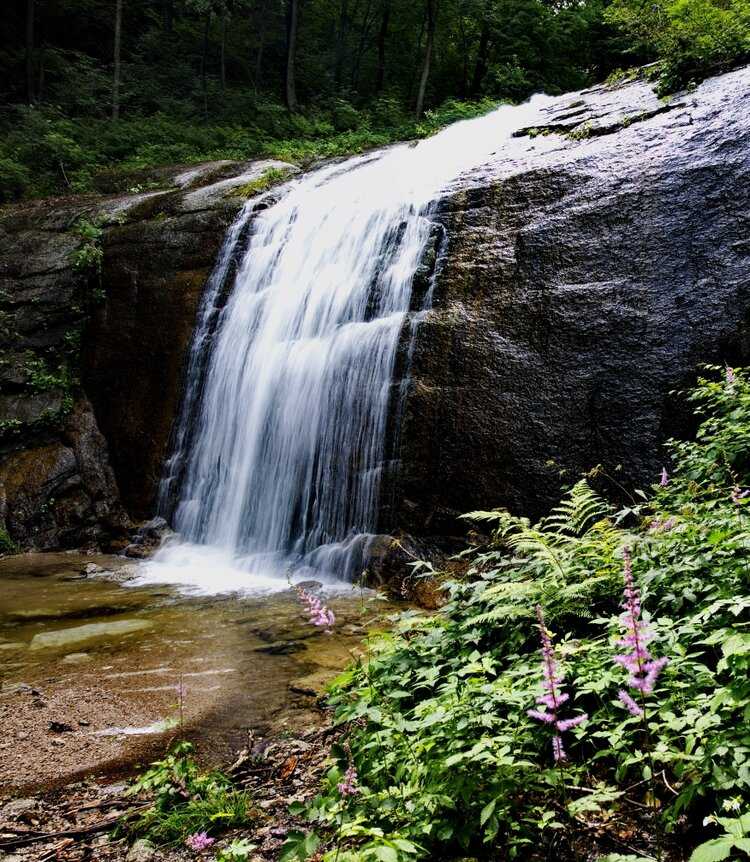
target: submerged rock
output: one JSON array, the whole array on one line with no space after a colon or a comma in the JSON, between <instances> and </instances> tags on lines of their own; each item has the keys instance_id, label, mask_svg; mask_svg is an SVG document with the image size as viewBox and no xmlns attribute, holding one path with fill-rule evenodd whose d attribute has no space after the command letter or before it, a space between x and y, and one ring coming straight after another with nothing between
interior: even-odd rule
<instances>
[{"instance_id":1,"label":"submerged rock","mask_svg":"<svg viewBox=\"0 0 750 862\"><path fill-rule=\"evenodd\" d=\"M153 621L138 619L117 620L119 621L94 623L53 631L48 631L37 634L31 639L30 650L52 648L63 649L75 644L80 644L95 640L107 638L117 638L137 632L147 630L153 627Z\"/></svg>"}]
</instances>

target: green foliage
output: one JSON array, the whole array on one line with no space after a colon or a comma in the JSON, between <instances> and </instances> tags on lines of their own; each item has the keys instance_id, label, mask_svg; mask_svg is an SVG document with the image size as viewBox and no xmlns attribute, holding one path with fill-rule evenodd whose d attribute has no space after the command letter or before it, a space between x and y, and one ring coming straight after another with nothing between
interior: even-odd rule
<instances>
[{"instance_id":1,"label":"green foliage","mask_svg":"<svg viewBox=\"0 0 750 862\"><path fill-rule=\"evenodd\" d=\"M5 554L12 554L17 552L18 548L15 542L13 541L4 525L0 522L0 555Z\"/></svg>"},{"instance_id":2,"label":"green foliage","mask_svg":"<svg viewBox=\"0 0 750 862\"><path fill-rule=\"evenodd\" d=\"M147 793L153 796L153 804L126 828L133 834L144 836L158 843L182 841L189 835L202 831L213 833L225 829L245 825L257 816L251 806L251 798L246 792L233 789L228 778L216 771L203 772L193 757L193 746L185 741L175 745L163 760L157 761L132 785L129 792L133 794Z\"/></svg>"},{"instance_id":3,"label":"green foliage","mask_svg":"<svg viewBox=\"0 0 750 862\"><path fill-rule=\"evenodd\" d=\"M735 850L741 853L744 858L750 856L750 812L736 817L731 818L723 817L714 817L709 819L724 829L723 834L717 838L704 842L695 849L690 858L689 862L717 862L731 858L736 858Z\"/></svg>"},{"instance_id":4,"label":"green foliage","mask_svg":"<svg viewBox=\"0 0 750 862\"><path fill-rule=\"evenodd\" d=\"M62 363L56 372L50 371L46 362L38 357L28 360L26 367L29 377L29 385L31 389L39 392L60 389L67 392L71 390L75 382L67 364Z\"/></svg>"},{"instance_id":5,"label":"green foliage","mask_svg":"<svg viewBox=\"0 0 750 862\"><path fill-rule=\"evenodd\" d=\"M670 91L719 70L729 68L750 58L750 1L742 0L661 0L645 5L637 0L614 0L604 14L608 21L621 29L627 36L636 51L640 51L661 62L661 90Z\"/></svg>"},{"instance_id":6,"label":"green foliage","mask_svg":"<svg viewBox=\"0 0 750 862\"><path fill-rule=\"evenodd\" d=\"M287 179L289 176L289 171L284 169L270 168L263 172L260 177L236 188L232 189L230 193L232 196L249 197L264 192Z\"/></svg>"},{"instance_id":7,"label":"green foliage","mask_svg":"<svg viewBox=\"0 0 750 862\"><path fill-rule=\"evenodd\" d=\"M0 156L0 202L7 202L21 198L31 183L30 173L26 166L13 158Z\"/></svg>"},{"instance_id":8,"label":"green foliage","mask_svg":"<svg viewBox=\"0 0 750 862\"><path fill-rule=\"evenodd\" d=\"M247 862L251 857L251 855L257 846L244 839L239 839L232 842L217 854L215 862Z\"/></svg>"},{"instance_id":9,"label":"green foliage","mask_svg":"<svg viewBox=\"0 0 750 862\"><path fill-rule=\"evenodd\" d=\"M488 543L465 551L472 564L466 580L450 584L450 603L434 617L410 611L395 619L393 631L369 642L366 656L337 680L332 696L336 719L347 733L320 795L306 813L329 848L322 858L377 859L400 862L437 855L472 855L518 859L550 858L589 822L631 822L645 858L655 858L653 825L641 818L656 805L667 840L681 817L693 823L703 807L731 798L746 806L750 797L750 501L733 488L750 485L750 384L744 371L727 382L721 369L713 369L690 396L702 421L695 440L669 443L673 463L670 481L629 509L617 513L583 481L575 485L551 514L536 525L501 510L466 516L493 529ZM640 719L627 712L616 696L627 675L614 661L622 592L622 548L632 548L634 574L643 591L644 616L657 632L653 653L671 659ZM564 715L589 714L588 722L564 734L569 760L562 768L552 763L549 728L526 715L540 691L539 643L533 619L535 604L542 604L570 695ZM343 798L336 787L350 762L359 772L359 793ZM289 858L303 858L303 837L289 843ZM712 838L711 848L725 847L729 837ZM737 848L745 838L729 831ZM707 835L692 833L693 846Z\"/></svg>"},{"instance_id":10,"label":"green foliage","mask_svg":"<svg viewBox=\"0 0 750 862\"><path fill-rule=\"evenodd\" d=\"M111 120L113 5L103 0L59 0L31 5L36 24L27 52L25 4L9 4L0 41L0 202L45 195L149 188L162 182L158 166L227 158L240 159L273 156L305 165L314 159L345 155L431 132L436 127L429 113L416 124L413 118L416 90L425 57L425 0L354 3L320 0L306 5L296 43L296 87L301 110L290 111L280 102L287 65L286 14L264 0L202 0L130 4L123 19L119 120ZM450 113L450 106L524 99L538 90L556 94L603 81L612 70L654 60L663 63L662 87L673 87L748 59L749 0L582 0L569 4L530 0L463 0L439 5L425 104L437 112Z\"/></svg>"},{"instance_id":11,"label":"green foliage","mask_svg":"<svg viewBox=\"0 0 750 862\"><path fill-rule=\"evenodd\" d=\"M71 261L74 268L83 273L101 275L101 269L103 258L102 240L103 232L101 223L84 218L80 218L76 223L72 232L81 240L77 249L71 253Z\"/></svg>"}]
</instances>

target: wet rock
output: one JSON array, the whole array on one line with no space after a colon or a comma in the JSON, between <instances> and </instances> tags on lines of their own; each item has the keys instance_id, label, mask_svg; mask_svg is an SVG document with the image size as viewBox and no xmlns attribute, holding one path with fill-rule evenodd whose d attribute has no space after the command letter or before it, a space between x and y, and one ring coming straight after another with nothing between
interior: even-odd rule
<instances>
[{"instance_id":1,"label":"wet rock","mask_svg":"<svg viewBox=\"0 0 750 862\"><path fill-rule=\"evenodd\" d=\"M138 519L150 514L171 427L180 397L183 363L203 285L213 265L225 231L245 197L229 194L278 163L225 161L183 169L159 169L154 172L166 190L123 195L96 201L89 198L27 202L4 209L0 216L0 349L5 360L0 367L0 524L22 548L44 548L95 545L120 551L126 546L121 537L129 526L119 496ZM105 299L92 304L91 286L73 265L72 256L81 241L71 228L82 218L105 218L101 286ZM60 383L40 392L32 379L37 370L60 378ZM69 385L64 369L81 374L83 388Z\"/></svg>"},{"instance_id":2,"label":"wet rock","mask_svg":"<svg viewBox=\"0 0 750 862\"><path fill-rule=\"evenodd\" d=\"M78 543L84 538L103 537L121 528L127 522L117 499L117 490L111 470L106 462L106 444L96 428L88 401L79 400L62 423L59 441L20 449L4 456L0 453L0 519L16 541L23 545L43 549ZM36 402L19 395L28 410Z\"/></svg>"},{"instance_id":3,"label":"wet rock","mask_svg":"<svg viewBox=\"0 0 750 862\"><path fill-rule=\"evenodd\" d=\"M81 664L86 663L92 660L92 657L89 653L81 652L66 654L61 660L64 664Z\"/></svg>"},{"instance_id":4,"label":"wet rock","mask_svg":"<svg viewBox=\"0 0 750 862\"><path fill-rule=\"evenodd\" d=\"M271 655L288 655L307 650L306 645L296 641L285 641L283 642L273 643L267 646L255 648L255 652L263 653Z\"/></svg>"},{"instance_id":5,"label":"wet rock","mask_svg":"<svg viewBox=\"0 0 750 862\"><path fill-rule=\"evenodd\" d=\"M665 437L691 432L691 416L670 393L691 384L702 362L740 364L750 359L750 279L747 216L750 204L750 69L744 68L705 82L687 97L676 98L661 110L650 86L643 81L615 88L599 87L552 102L548 119L583 109L568 121L575 127L587 122L591 135L526 138L496 153L490 163L463 176L438 207L448 240L435 286L434 307L417 331L401 431L401 469L391 490L397 503L384 520L419 536L463 536L467 529L459 513L502 506L540 516L560 497L561 471L570 479L600 463L625 486L645 487L658 480Z\"/></svg>"},{"instance_id":6,"label":"wet rock","mask_svg":"<svg viewBox=\"0 0 750 862\"><path fill-rule=\"evenodd\" d=\"M85 643L93 640L119 638L136 632L148 630L153 627L153 621L138 619L127 619L109 622L92 623L76 627L44 632L35 635L32 639L30 646L31 650L51 648L63 649L73 644Z\"/></svg>"},{"instance_id":7,"label":"wet rock","mask_svg":"<svg viewBox=\"0 0 750 862\"><path fill-rule=\"evenodd\" d=\"M124 548L122 552L125 556L137 559L148 558L159 548L165 539L174 534L168 523L163 517L158 516L141 524L133 537L133 541Z\"/></svg>"},{"instance_id":8,"label":"wet rock","mask_svg":"<svg viewBox=\"0 0 750 862\"><path fill-rule=\"evenodd\" d=\"M299 588L311 591L322 589L323 585L320 581L312 580L306 580L294 584L294 588Z\"/></svg>"}]
</instances>

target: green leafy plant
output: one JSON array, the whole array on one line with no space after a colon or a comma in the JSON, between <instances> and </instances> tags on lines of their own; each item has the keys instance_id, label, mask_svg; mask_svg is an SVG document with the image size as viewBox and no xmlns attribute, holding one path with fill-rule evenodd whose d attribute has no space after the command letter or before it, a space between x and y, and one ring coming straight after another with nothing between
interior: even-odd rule
<instances>
[{"instance_id":1,"label":"green leafy plant","mask_svg":"<svg viewBox=\"0 0 750 862\"><path fill-rule=\"evenodd\" d=\"M84 273L101 275L103 256L102 242L103 232L101 223L95 220L93 221L86 218L80 218L75 225L72 232L80 239L79 247L71 253L71 261L74 268Z\"/></svg>"},{"instance_id":2,"label":"green leafy plant","mask_svg":"<svg viewBox=\"0 0 750 862\"><path fill-rule=\"evenodd\" d=\"M178 742L162 760L154 762L129 789L130 794L147 794L153 797L153 802L137 819L127 826L129 833L146 837L157 843L184 841L188 836L202 831L212 833L229 828L245 825L257 817L248 793L233 788L228 778L216 771L202 771L193 757L194 749L190 742Z\"/></svg>"},{"instance_id":3,"label":"green leafy plant","mask_svg":"<svg viewBox=\"0 0 750 862\"><path fill-rule=\"evenodd\" d=\"M219 851L216 857L216 862L247 862L253 852L257 846L244 839L239 839L232 842L225 848Z\"/></svg>"},{"instance_id":4,"label":"green leafy plant","mask_svg":"<svg viewBox=\"0 0 750 862\"><path fill-rule=\"evenodd\" d=\"M691 855L689 862L720 862L734 856L736 850L746 857L750 856L750 812L736 817L714 817L709 819L724 829L723 834L698 846Z\"/></svg>"},{"instance_id":5,"label":"green leafy plant","mask_svg":"<svg viewBox=\"0 0 750 862\"><path fill-rule=\"evenodd\" d=\"M17 552L18 548L16 544L12 539L9 534L6 527L2 524L0 524L0 554L12 554Z\"/></svg>"},{"instance_id":6,"label":"green leafy plant","mask_svg":"<svg viewBox=\"0 0 750 862\"><path fill-rule=\"evenodd\" d=\"M750 385L745 371L712 368L688 396L702 422L693 440L669 442L669 471L619 513L583 480L572 487L554 512L536 524L502 510L469 513L468 518L491 533L460 555L471 564L464 578L447 583L450 602L434 616L410 611L395 618L392 632L368 640L366 655L336 680L330 698L344 738L320 794L304 811L314 830L308 837L327 860L375 858L398 862L441 855L538 859L575 854L576 839L590 852L592 829L600 835L602 857L608 850L605 823L627 824L641 858L670 858L678 821L696 822L696 811L730 797L750 802L750 509ZM565 714L588 713L588 722L567 730L565 769L551 761L547 725L528 714L540 692L534 605L542 606L547 623L558 634L554 654L571 696ZM632 549L632 576L629 625L654 639L652 656L669 658L648 681L648 710L631 709L617 694L629 685L614 657L622 650L623 548ZM304 835L289 838L289 859L311 854ZM731 853L744 848L736 822L713 849L732 841ZM344 771L356 769L356 793L345 792ZM695 829L683 839L690 848L705 837Z\"/></svg>"}]
</instances>

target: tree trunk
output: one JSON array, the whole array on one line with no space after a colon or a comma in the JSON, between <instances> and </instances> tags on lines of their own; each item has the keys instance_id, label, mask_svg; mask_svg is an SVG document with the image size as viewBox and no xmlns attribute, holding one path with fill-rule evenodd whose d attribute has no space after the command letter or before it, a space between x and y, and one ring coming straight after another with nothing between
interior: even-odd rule
<instances>
[{"instance_id":1,"label":"tree trunk","mask_svg":"<svg viewBox=\"0 0 750 862\"><path fill-rule=\"evenodd\" d=\"M121 40L122 18L123 0L116 0L115 13L114 48L114 66L113 85L112 108L112 120L118 120L120 112L120 79L121 71L120 67L121 55Z\"/></svg>"},{"instance_id":2,"label":"tree trunk","mask_svg":"<svg viewBox=\"0 0 750 862\"><path fill-rule=\"evenodd\" d=\"M463 7L460 5L458 15L458 24L460 36L461 50L461 78L459 88L459 94L461 99L465 99L468 91L468 62L469 52Z\"/></svg>"},{"instance_id":3,"label":"tree trunk","mask_svg":"<svg viewBox=\"0 0 750 862\"><path fill-rule=\"evenodd\" d=\"M207 78L207 60L209 39L211 16L211 11L208 7L206 14L204 28L202 53L201 60L201 87L203 99L204 119L207 119L208 113Z\"/></svg>"},{"instance_id":4,"label":"tree trunk","mask_svg":"<svg viewBox=\"0 0 750 862\"><path fill-rule=\"evenodd\" d=\"M39 73L38 76L38 85L36 95L37 101L42 102L44 98L46 78L45 65L45 59L44 46L40 45L38 60Z\"/></svg>"},{"instance_id":5,"label":"tree trunk","mask_svg":"<svg viewBox=\"0 0 750 862\"><path fill-rule=\"evenodd\" d=\"M480 94L483 81L488 69L488 55L491 35L490 24L491 0L488 0L485 7L480 37L472 80L470 94L474 97Z\"/></svg>"},{"instance_id":6,"label":"tree trunk","mask_svg":"<svg viewBox=\"0 0 750 862\"><path fill-rule=\"evenodd\" d=\"M424 60L418 88L415 110L415 115L418 120L422 116L426 89L430 71L431 61L434 43L437 9L437 0L426 0L427 34L427 39Z\"/></svg>"},{"instance_id":7,"label":"tree trunk","mask_svg":"<svg viewBox=\"0 0 750 862\"><path fill-rule=\"evenodd\" d=\"M220 79L222 94L225 90L226 86L226 40L227 20L226 11L222 13L221 30L220 63Z\"/></svg>"},{"instance_id":8,"label":"tree trunk","mask_svg":"<svg viewBox=\"0 0 750 862\"><path fill-rule=\"evenodd\" d=\"M356 92L358 88L359 73L362 59L366 49L371 20L371 12L372 0L367 0L367 2L362 23L358 45L353 64L351 80L352 89Z\"/></svg>"},{"instance_id":9,"label":"tree trunk","mask_svg":"<svg viewBox=\"0 0 750 862\"><path fill-rule=\"evenodd\" d=\"M346 44L349 26L349 0L341 0L339 19L336 37L336 44L334 74L334 80L337 86L341 84L343 73L343 68L346 51Z\"/></svg>"},{"instance_id":10,"label":"tree trunk","mask_svg":"<svg viewBox=\"0 0 750 862\"><path fill-rule=\"evenodd\" d=\"M380 94L384 86L386 66L386 45L389 25L390 7L390 0L383 0L381 11L381 19L377 39L377 63L375 89L376 94Z\"/></svg>"},{"instance_id":11,"label":"tree trunk","mask_svg":"<svg viewBox=\"0 0 750 862\"><path fill-rule=\"evenodd\" d=\"M27 101L29 105L34 104L35 99L34 76L34 30L35 8L35 0L27 0L25 40L26 38L25 54L26 84L27 96Z\"/></svg>"},{"instance_id":12,"label":"tree trunk","mask_svg":"<svg viewBox=\"0 0 750 862\"><path fill-rule=\"evenodd\" d=\"M255 61L254 78L254 87L257 93L260 87L262 71L262 63L267 21L267 10L268 4L267 0L260 0L257 16L257 25L258 41Z\"/></svg>"},{"instance_id":13,"label":"tree trunk","mask_svg":"<svg viewBox=\"0 0 750 862\"><path fill-rule=\"evenodd\" d=\"M299 0L287 0L287 50L285 84L285 101L287 108L291 111L296 111L298 105L297 101L295 75L295 60L299 10Z\"/></svg>"},{"instance_id":14,"label":"tree trunk","mask_svg":"<svg viewBox=\"0 0 750 862\"><path fill-rule=\"evenodd\" d=\"M174 21L174 0L163 0L163 23L165 32L170 35L172 34Z\"/></svg>"}]
</instances>

